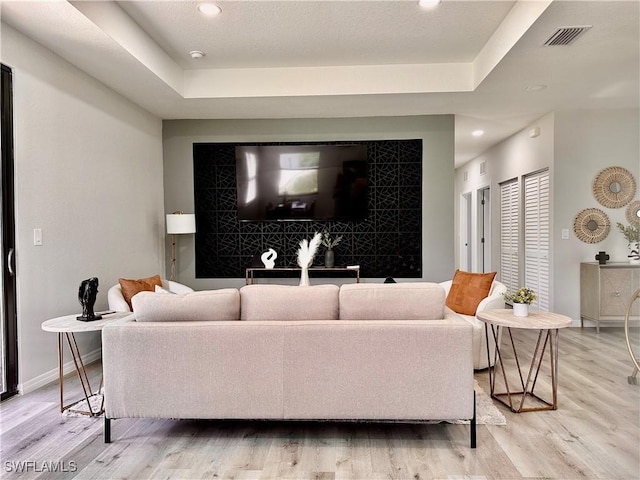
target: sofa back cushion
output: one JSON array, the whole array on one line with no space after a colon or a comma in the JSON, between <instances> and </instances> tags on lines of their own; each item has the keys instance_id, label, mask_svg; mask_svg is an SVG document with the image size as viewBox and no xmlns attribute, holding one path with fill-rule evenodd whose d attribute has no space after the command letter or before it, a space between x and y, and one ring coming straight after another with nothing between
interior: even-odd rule
<instances>
[{"instance_id":1,"label":"sofa back cushion","mask_svg":"<svg viewBox=\"0 0 640 480\"><path fill-rule=\"evenodd\" d=\"M243 286L240 290L241 304L241 320L337 320L339 312L338 299L339 287L335 285L320 285L303 287L297 286L260 284Z\"/></svg>"},{"instance_id":2,"label":"sofa back cushion","mask_svg":"<svg viewBox=\"0 0 640 480\"><path fill-rule=\"evenodd\" d=\"M445 293L443 287L435 283L423 282L372 284L362 283L341 285L340 290L340 319L347 320L432 320L444 318Z\"/></svg>"},{"instance_id":3,"label":"sofa back cushion","mask_svg":"<svg viewBox=\"0 0 640 480\"><path fill-rule=\"evenodd\" d=\"M135 295L132 299L134 313L138 322L196 321L216 321L239 320L240 314L240 296L238 290L233 288L192 292L183 294L175 294L157 293L144 291Z\"/></svg>"}]
</instances>

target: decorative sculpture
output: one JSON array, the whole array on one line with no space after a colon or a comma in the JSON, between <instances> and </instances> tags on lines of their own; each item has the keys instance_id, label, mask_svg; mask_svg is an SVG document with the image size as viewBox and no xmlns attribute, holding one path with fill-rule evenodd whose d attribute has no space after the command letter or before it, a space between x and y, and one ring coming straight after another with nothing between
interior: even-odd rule
<instances>
[{"instance_id":1,"label":"decorative sculpture","mask_svg":"<svg viewBox=\"0 0 640 480\"><path fill-rule=\"evenodd\" d=\"M313 238L309 241L303 239L299 244L300 247L297 253L297 263L301 268L301 278L299 286L309 286L310 284L308 273L308 268L313 264L313 259L320 244L322 237L320 233L316 232Z\"/></svg>"},{"instance_id":2,"label":"decorative sculpture","mask_svg":"<svg viewBox=\"0 0 640 480\"><path fill-rule=\"evenodd\" d=\"M84 321L89 321L100 320L103 316L94 314L94 307L97 296L99 282L97 277L92 277L82 281L79 288L78 299L82 307L82 316L77 317L77 320Z\"/></svg>"},{"instance_id":3,"label":"decorative sculpture","mask_svg":"<svg viewBox=\"0 0 640 480\"><path fill-rule=\"evenodd\" d=\"M600 265L605 265L608 259L609 261L610 257L607 253L606 255L606 251L599 251L599 252L595 257L596 261L597 259Z\"/></svg>"},{"instance_id":4,"label":"decorative sculpture","mask_svg":"<svg viewBox=\"0 0 640 480\"><path fill-rule=\"evenodd\" d=\"M261 261L262 261L266 269L273 269L275 265L275 261L277 257L277 253L274 249L270 248L269 249L268 251L263 253L261 257Z\"/></svg>"}]
</instances>

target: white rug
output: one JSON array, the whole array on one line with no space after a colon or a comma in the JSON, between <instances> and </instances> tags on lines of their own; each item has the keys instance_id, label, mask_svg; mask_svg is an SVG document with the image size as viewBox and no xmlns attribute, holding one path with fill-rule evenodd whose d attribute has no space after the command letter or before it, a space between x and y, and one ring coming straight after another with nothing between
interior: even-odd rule
<instances>
[{"instance_id":1,"label":"white rug","mask_svg":"<svg viewBox=\"0 0 640 480\"><path fill-rule=\"evenodd\" d=\"M474 387L476 394L476 423L480 425L506 425L506 419L494 404L489 395L479 385L476 380ZM89 411L86 400L81 400L68 409L63 412L62 416L73 417L83 417L92 418L87 414ZM100 410L102 404L103 394L99 393L90 397L91 410L95 412ZM446 423L457 424L469 424L470 420L447 420ZM435 420L424 423L441 423L445 421ZM86 412L85 414L79 412Z\"/></svg>"},{"instance_id":2,"label":"white rug","mask_svg":"<svg viewBox=\"0 0 640 480\"><path fill-rule=\"evenodd\" d=\"M64 411L61 415L68 417L84 417L91 418L90 411L99 412L103 404L103 393L97 393L88 398L89 400L91 409L89 409L86 399L84 399L74 404Z\"/></svg>"},{"instance_id":3,"label":"white rug","mask_svg":"<svg viewBox=\"0 0 640 480\"><path fill-rule=\"evenodd\" d=\"M474 387L476 394L476 423L480 425L505 425L507 424L505 416L497 408L490 397L479 385L476 380ZM460 424L468 424L471 422L467 420L459 420L457 421L451 421L447 423Z\"/></svg>"}]
</instances>

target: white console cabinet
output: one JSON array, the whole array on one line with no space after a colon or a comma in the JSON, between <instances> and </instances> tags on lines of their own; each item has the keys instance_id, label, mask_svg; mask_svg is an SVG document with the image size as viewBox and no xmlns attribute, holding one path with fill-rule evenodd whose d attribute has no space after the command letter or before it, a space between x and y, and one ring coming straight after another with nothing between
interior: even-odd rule
<instances>
[{"instance_id":1,"label":"white console cabinet","mask_svg":"<svg viewBox=\"0 0 640 480\"><path fill-rule=\"evenodd\" d=\"M624 320L628 303L632 295L640 286L640 265L625 263L610 262L604 265L594 262L580 263L580 304L581 326L585 320L595 321L596 329L599 334L600 322L615 320ZM631 311L632 319L640 320L640 302L635 302Z\"/></svg>"}]
</instances>

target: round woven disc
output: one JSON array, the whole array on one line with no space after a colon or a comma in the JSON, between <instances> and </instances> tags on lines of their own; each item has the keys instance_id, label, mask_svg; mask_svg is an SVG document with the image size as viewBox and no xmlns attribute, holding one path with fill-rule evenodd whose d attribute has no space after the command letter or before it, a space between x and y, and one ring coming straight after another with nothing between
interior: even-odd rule
<instances>
[{"instance_id":1,"label":"round woven disc","mask_svg":"<svg viewBox=\"0 0 640 480\"><path fill-rule=\"evenodd\" d=\"M583 242L592 244L600 242L606 238L610 231L610 222L608 217L602 210L595 208L589 208L583 210L577 214L574 220L574 231L577 237ZM593 230L589 228L590 222L595 222L595 227Z\"/></svg>"},{"instance_id":2,"label":"round woven disc","mask_svg":"<svg viewBox=\"0 0 640 480\"><path fill-rule=\"evenodd\" d=\"M610 208L619 208L625 206L632 200L635 195L636 189L636 183L632 174L626 169L622 167L615 166L608 167L599 172L594 179L593 184L593 193L598 202L605 207ZM612 186L618 187L612 189Z\"/></svg>"},{"instance_id":3,"label":"round woven disc","mask_svg":"<svg viewBox=\"0 0 640 480\"><path fill-rule=\"evenodd\" d=\"M636 226L640 226L640 218L639 214L640 210L640 199L632 202L627 206L626 213L626 218L629 223Z\"/></svg>"}]
</instances>

